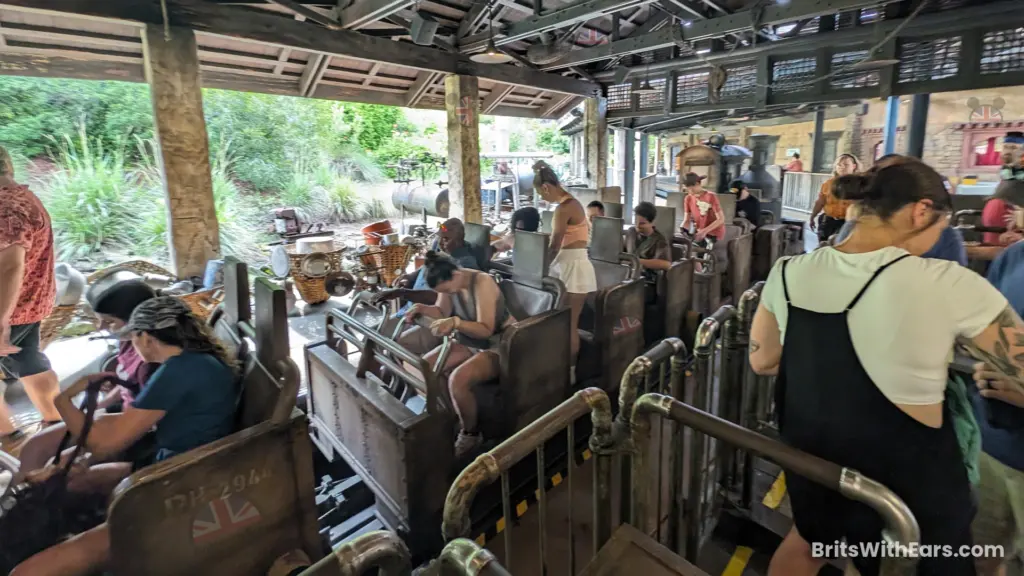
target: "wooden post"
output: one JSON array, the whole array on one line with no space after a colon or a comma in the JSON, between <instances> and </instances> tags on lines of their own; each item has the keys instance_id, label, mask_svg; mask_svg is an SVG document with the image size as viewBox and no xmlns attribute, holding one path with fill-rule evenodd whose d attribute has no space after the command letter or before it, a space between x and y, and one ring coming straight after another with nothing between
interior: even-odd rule
<instances>
[{"instance_id":1,"label":"wooden post","mask_svg":"<svg viewBox=\"0 0 1024 576\"><path fill-rule=\"evenodd\" d=\"M168 207L168 230L171 260L175 274L180 277L203 276L207 261L221 257L221 249L211 176L208 139L204 117L199 75L199 62L196 41L192 29L171 28L167 36L163 27L150 25L142 33L146 77L151 89L155 131L158 137L163 181Z\"/></svg>"},{"instance_id":2,"label":"wooden post","mask_svg":"<svg viewBox=\"0 0 1024 576\"><path fill-rule=\"evenodd\" d=\"M445 102L447 114L448 134L448 144L450 217L460 218L465 222L482 224L479 134L479 95L477 78L469 76L450 75L445 78Z\"/></svg>"},{"instance_id":3,"label":"wooden post","mask_svg":"<svg viewBox=\"0 0 1024 576\"><path fill-rule=\"evenodd\" d=\"M607 100L602 97L587 99L585 103L584 119L585 147L584 145L587 176L590 188L603 188L607 186L607 157L608 153Z\"/></svg>"}]
</instances>

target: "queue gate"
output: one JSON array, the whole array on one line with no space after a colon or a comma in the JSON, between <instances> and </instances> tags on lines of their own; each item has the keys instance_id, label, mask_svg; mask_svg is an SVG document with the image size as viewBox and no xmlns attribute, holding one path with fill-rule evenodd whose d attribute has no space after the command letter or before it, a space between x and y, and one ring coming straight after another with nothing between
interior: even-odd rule
<instances>
[{"instance_id":1,"label":"queue gate","mask_svg":"<svg viewBox=\"0 0 1024 576\"><path fill-rule=\"evenodd\" d=\"M199 576L220 574L263 575L278 556L297 549L316 560L322 556L315 505L312 454L306 417L294 407L299 384L299 371L289 357L285 294L282 288L261 277L255 284L255 319L251 315L247 268L230 257L225 261L225 306L218 316L216 332L230 349L237 350L243 366L238 433L138 471L121 483L114 491L108 513L111 551L109 569L114 576L145 574L153 576L191 574ZM232 529L216 529L216 521L226 513L239 520Z\"/></svg>"},{"instance_id":2,"label":"queue gate","mask_svg":"<svg viewBox=\"0 0 1024 576\"><path fill-rule=\"evenodd\" d=\"M504 549L503 563L509 571L514 571L521 558L536 561L539 574L577 574L578 548L587 549L586 542L577 543L575 537L579 522L574 501L585 489L580 490L582 477L591 476L592 498L588 517L592 531L591 555L601 548L610 536L612 525L611 511L613 446L611 405L606 392L596 388L587 388L580 391L490 451L483 454L459 474L449 489L444 508L442 532L446 541L470 537L483 542L500 534ZM495 523L496 531L477 535L470 531L481 524L479 507L474 507L474 501L490 501L499 489L502 515ZM525 514L535 499L536 514L528 518L535 533L536 548L527 542L524 547L535 551L528 554L520 553L525 542L514 543L513 534L527 529ZM567 545L556 558L555 539L549 533L549 518L555 526L568 522ZM568 505L549 512L548 487L561 498L558 503Z\"/></svg>"},{"instance_id":3,"label":"queue gate","mask_svg":"<svg viewBox=\"0 0 1024 576\"><path fill-rule=\"evenodd\" d=\"M297 576L359 576L365 574L374 573L380 576L409 576L412 572L410 553L404 542L396 533L387 531L375 531L362 535L351 541L344 543L329 555L302 572ZM371 572L375 568L377 572Z\"/></svg>"}]
</instances>

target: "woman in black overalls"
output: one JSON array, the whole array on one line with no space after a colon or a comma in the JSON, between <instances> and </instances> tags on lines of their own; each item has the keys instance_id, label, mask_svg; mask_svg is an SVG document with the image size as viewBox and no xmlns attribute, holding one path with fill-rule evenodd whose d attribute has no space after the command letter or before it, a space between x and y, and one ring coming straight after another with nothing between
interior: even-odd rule
<instances>
[{"instance_id":1,"label":"woman in black overalls","mask_svg":"<svg viewBox=\"0 0 1024 576\"><path fill-rule=\"evenodd\" d=\"M869 375L855 349L848 317L865 295L880 289L875 280L891 275L882 284L905 287L902 303L929 287L918 274L933 274L932 289L942 293L947 288L939 279L977 296L978 303L963 306L985 332L970 336L975 344L993 330L1006 305L987 289L983 279L964 276L971 272L949 263L930 264L919 259L946 225L951 202L938 173L918 161L884 165L865 175L844 177L841 187L846 198L859 201L867 223L859 238L854 236L838 248L828 247L777 265L752 327L750 360L754 371L777 375L776 402L782 439L794 447L860 472L890 488L910 507L921 528L922 544L948 544L955 550L971 542L970 525L974 512L964 461L946 402L908 406L891 402ZM873 510L789 472L786 479L796 525L774 556L769 576L816 574L825 560L811 558L809 542L881 543L882 520ZM968 321L934 320L944 314L953 319L955 313L936 308L930 317L891 318L875 315L881 308L879 297L897 297L875 293L867 302L876 309L859 310L860 345L863 350L865 321L876 318L880 338L905 343L898 327L933 322L937 329L957 330ZM922 558L917 573L932 576L974 575L971 558ZM878 574L879 557L852 560L863 576ZM944 370L948 348L924 356L938 359L935 366L920 366L923 373ZM871 274L861 263L883 261ZM900 372L892 372L886 383L901 382ZM930 394L941 394L945 384L936 384ZM848 300L837 302L838 285ZM945 344L951 347L953 338L963 334L950 334ZM857 288L844 283L857 277ZM921 344L934 346L941 338ZM801 298L790 299L797 288ZM877 368L879 353L871 365Z\"/></svg>"}]
</instances>

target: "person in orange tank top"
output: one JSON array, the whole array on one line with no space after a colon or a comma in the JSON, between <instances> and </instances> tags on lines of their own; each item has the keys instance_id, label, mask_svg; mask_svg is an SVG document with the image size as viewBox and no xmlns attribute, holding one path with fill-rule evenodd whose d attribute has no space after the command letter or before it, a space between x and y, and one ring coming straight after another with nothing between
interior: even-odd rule
<instances>
[{"instance_id":1,"label":"person in orange tank top","mask_svg":"<svg viewBox=\"0 0 1024 576\"><path fill-rule=\"evenodd\" d=\"M38 198L25 186L19 185L14 179L13 163L7 151L0 146L0 366L7 377L20 378L29 397L41 414L45 424L61 421L53 400L60 393L58 379L40 345L40 323L52 312L56 297L54 242L49 215ZM14 428L8 406L0 398L0 445L9 452L16 452L25 439L24 434Z\"/></svg>"},{"instance_id":2,"label":"person in orange tank top","mask_svg":"<svg viewBox=\"0 0 1024 576\"><path fill-rule=\"evenodd\" d=\"M571 333L571 352L574 364L579 348L578 321L588 293L597 291L596 275L588 254L589 232L590 228L587 213L582 204L561 186L559 179L551 167L543 161L538 161L533 167L535 175L534 188L546 202L558 204L553 216L549 250L551 258L550 274L564 283L572 312ZM576 367L572 368L573 380Z\"/></svg>"}]
</instances>

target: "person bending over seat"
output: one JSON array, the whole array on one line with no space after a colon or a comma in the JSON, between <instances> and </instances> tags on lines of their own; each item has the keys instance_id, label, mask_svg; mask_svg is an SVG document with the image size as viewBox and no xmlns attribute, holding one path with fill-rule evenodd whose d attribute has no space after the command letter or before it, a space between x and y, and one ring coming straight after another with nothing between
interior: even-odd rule
<instances>
[{"instance_id":1,"label":"person bending over seat","mask_svg":"<svg viewBox=\"0 0 1024 576\"><path fill-rule=\"evenodd\" d=\"M152 433L155 450L151 459L93 465L73 471L68 484L69 490L102 494L111 493L117 484L137 469L218 440L233 432L239 391L234 364L223 347L215 341L203 323L195 317L184 303L172 296L147 300L136 308L122 333L130 336L132 344L144 361L161 364L133 403L125 407L124 413L97 420L86 440L86 449L100 460L120 453ZM108 560L110 545L108 527L104 524L30 557L12 572L12 576L86 576L100 571ZM90 379L84 377L58 396L56 405L72 436L80 433L85 421L84 413L72 403L72 399L87 388ZM50 467L29 475L29 481L37 481L56 468Z\"/></svg>"},{"instance_id":2,"label":"person bending over seat","mask_svg":"<svg viewBox=\"0 0 1024 576\"><path fill-rule=\"evenodd\" d=\"M398 281L399 287L382 291L374 297L373 303L378 304L400 298L404 303L396 315L388 319L379 331L386 336L390 336L401 319L413 304L433 304L437 299L437 293L430 288L426 280L425 267L422 267L411 274L405 276ZM465 241L465 229L462 221L457 218L450 218L440 226L437 242L437 248L451 257L460 267L479 270L481 266Z\"/></svg>"},{"instance_id":3,"label":"person bending over seat","mask_svg":"<svg viewBox=\"0 0 1024 576\"><path fill-rule=\"evenodd\" d=\"M737 179L730 183L730 191L736 195L735 217L747 219L755 228L760 226L761 216L760 200L751 194L746 183L742 180Z\"/></svg>"},{"instance_id":4,"label":"person bending over seat","mask_svg":"<svg viewBox=\"0 0 1024 576\"><path fill-rule=\"evenodd\" d=\"M957 546L971 544L970 526L974 511L966 466L946 397L950 351L960 342L977 358L988 361L1018 389L1024 390L1021 360L1024 356L1024 324L1002 295L976 273L954 262L919 258L937 242L953 205L939 174L918 160L873 168L866 174L839 177L836 190L842 200L859 201L861 214L849 240L776 263L768 279L752 326L749 360L755 373L775 376L780 435L787 444L856 471L888 487L908 505L921 528L921 543ZM769 576L799 576L817 574L826 560L812 557L810 542L880 542L882 519L868 508L796 475L786 474L795 525L775 553L769 569ZM917 574L932 576L974 575L972 558L921 558ZM863 576L878 575L879 558L857 558L853 562Z\"/></svg>"},{"instance_id":5,"label":"person bending over seat","mask_svg":"<svg viewBox=\"0 0 1024 576\"><path fill-rule=\"evenodd\" d=\"M680 227L680 232L686 234L690 231L691 223L693 228L692 236L694 243L713 253L718 265L724 264L728 257L726 244L720 241L725 237L725 217L719 201L716 194L703 188L701 182L705 178L693 172L683 175L683 185L686 192L682 221Z\"/></svg>"},{"instance_id":6,"label":"person bending over seat","mask_svg":"<svg viewBox=\"0 0 1024 576\"><path fill-rule=\"evenodd\" d=\"M429 330L435 338L451 336L455 339L445 366L441 370L447 378L450 395L461 423L461 427L455 446L456 457L462 457L478 447L483 441L477 430L477 406L472 387L498 377L499 371L499 357L496 349L503 329L516 320L509 313L503 294L494 279L486 273L458 267L450 258L428 251L425 266L428 285L439 294L434 305L415 304L405 316L409 321L420 315L434 320ZM430 351L412 351L416 353L428 352L422 357L432 365L436 360L441 348L437 347ZM402 340L423 342L423 339L403 335ZM407 332L422 332L424 328L417 326Z\"/></svg>"},{"instance_id":7,"label":"person bending over seat","mask_svg":"<svg viewBox=\"0 0 1024 576\"><path fill-rule=\"evenodd\" d=\"M514 249L515 241L515 233L518 231L537 232L540 226L540 213L535 207L524 207L514 212L511 217L508 230L503 237L491 243L492 251L492 260L497 254L510 251Z\"/></svg>"},{"instance_id":8,"label":"person bending over seat","mask_svg":"<svg viewBox=\"0 0 1024 576\"><path fill-rule=\"evenodd\" d=\"M587 221L588 220L592 226L594 217L605 217L605 207L603 203L597 200L589 202L586 208Z\"/></svg>"},{"instance_id":9,"label":"person bending over seat","mask_svg":"<svg viewBox=\"0 0 1024 576\"><path fill-rule=\"evenodd\" d=\"M550 263L550 274L564 283L571 311L571 381L575 381L575 365L580 345L578 329L579 318L589 293L597 290L596 274L588 253L590 229L587 213L581 203L562 187L553 169L545 161L539 161L532 166L535 174L534 188L545 201L558 204L553 215L549 249Z\"/></svg>"},{"instance_id":10,"label":"person bending over seat","mask_svg":"<svg viewBox=\"0 0 1024 576\"><path fill-rule=\"evenodd\" d=\"M657 291L657 272L668 270L671 266L671 248L669 242L661 232L656 229L653 223L656 216L656 208L652 203L644 201L639 203L634 209L636 225L628 230L626 238L626 252L637 256L642 267L647 289L647 302L652 303L656 301Z\"/></svg>"},{"instance_id":11,"label":"person bending over seat","mask_svg":"<svg viewBox=\"0 0 1024 576\"><path fill-rule=\"evenodd\" d=\"M119 345L114 373L102 373L91 376L90 379L107 379L116 384L97 405L108 414L123 412L125 406L130 405L159 365L145 361L129 341L121 341ZM130 280L117 283L91 301L91 306L97 317L100 329L116 333L124 329L136 307L156 297L155 291L142 281ZM66 426L62 423L48 427L28 440L21 451L19 475L23 475L44 466L52 456L66 431ZM134 461L140 452L127 455L127 460ZM137 450L144 451L148 446L140 445Z\"/></svg>"}]
</instances>

